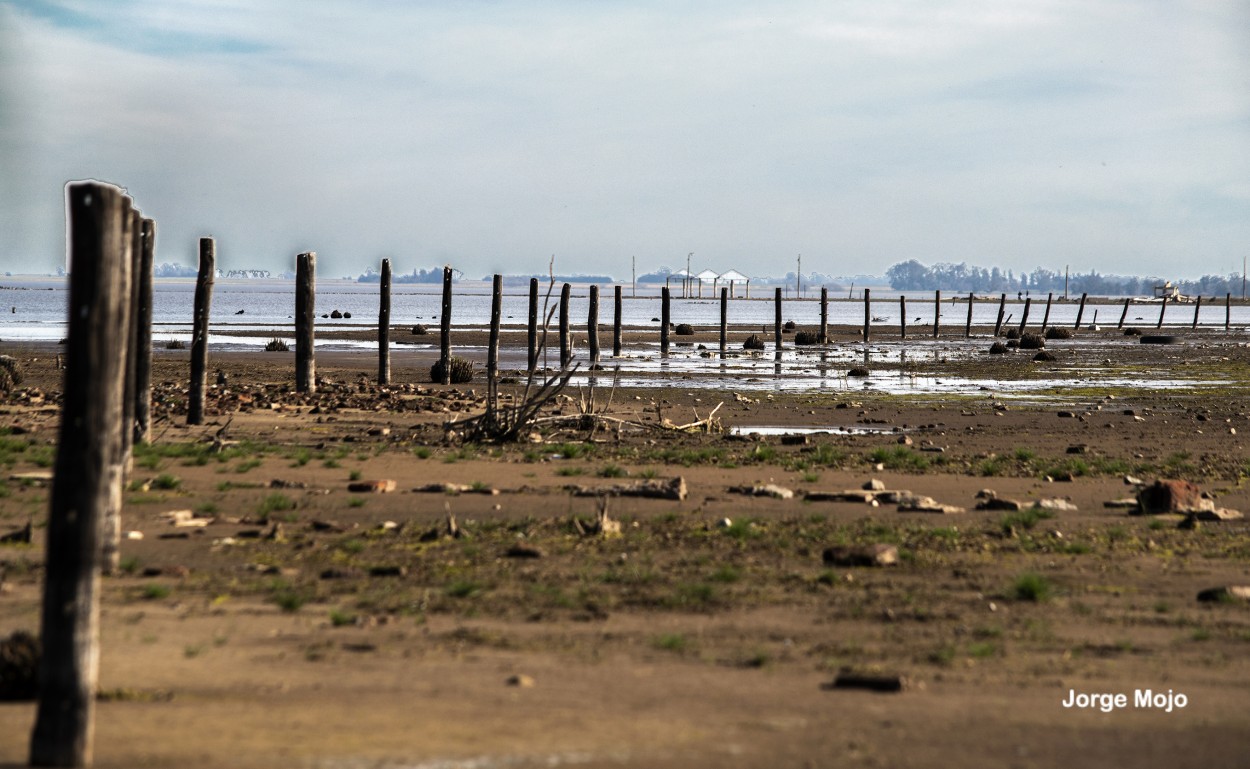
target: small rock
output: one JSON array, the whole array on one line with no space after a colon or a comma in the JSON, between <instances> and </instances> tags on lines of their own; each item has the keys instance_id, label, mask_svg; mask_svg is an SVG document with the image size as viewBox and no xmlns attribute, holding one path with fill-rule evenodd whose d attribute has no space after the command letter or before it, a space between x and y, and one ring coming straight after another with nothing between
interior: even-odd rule
<instances>
[{"instance_id":1,"label":"small rock","mask_svg":"<svg viewBox=\"0 0 1250 769\"><path fill-rule=\"evenodd\" d=\"M862 566L867 567L892 565L898 563L898 550L895 545L879 543L860 547L834 546L825 550L822 557L825 564L831 566Z\"/></svg>"},{"instance_id":2,"label":"small rock","mask_svg":"<svg viewBox=\"0 0 1250 769\"><path fill-rule=\"evenodd\" d=\"M792 499L795 493L790 489L773 484L764 484L760 485L731 487L729 491L750 496L765 496L777 499Z\"/></svg>"},{"instance_id":3,"label":"small rock","mask_svg":"<svg viewBox=\"0 0 1250 769\"><path fill-rule=\"evenodd\" d=\"M909 681L903 675L884 675L864 674L849 672L840 672L833 682L825 687L832 689L865 689L878 692L900 692L909 687Z\"/></svg>"},{"instance_id":4,"label":"small rock","mask_svg":"<svg viewBox=\"0 0 1250 769\"><path fill-rule=\"evenodd\" d=\"M1250 586L1222 586L1204 590L1198 593L1197 600L1204 602L1238 602L1250 601Z\"/></svg>"},{"instance_id":5,"label":"small rock","mask_svg":"<svg viewBox=\"0 0 1250 769\"><path fill-rule=\"evenodd\" d=\"M954 514L966 512L964 508L940 503L930 497L924 496L914 496L899 501L898 512L919 512L945 514Z\"/></svg>"},{"instance_id":6,"label":"small rock","mask_svg":"<svg viewBox=\"0 0 1250 769\"><path fill-rule=\"evenodd\" d=\"M1214 501L1203 497L1201 490L1197 485L1184 480L1156 480L1152 485L1141 488L1138 493L1137 498L1143 514L1152 515L1167 513L1185 513L1215 510Z\"/></svg>"},{"instance_id":7,"label":"small rock","mask_svg":"<svg viewBox=\"0 0 1250 769\"><path fill-rule=\"evenodd\" d=\"M1061 418L1074 418L1077 416L1074 412L1066 410L1062 410L1057 412L1057 416Z\"/></svg>"},{"instance_id":8,"label":"small rock","mask_svg":"<svg viewBox=\"0 0 1250 769\"><path fill-rule=\"evenodd\" d=\"M393 492L397 486L395 480L385 479L387 480L360 481L349 483L348 488L348 492L359 493L386 493Z\"/></svg>"},{"instance_id":9,"label":"small rock","mask_svg":"<svg viewBox=\"0 0 1250 769\"><path fill-rule=\"evenodd\" d=\"M545 557L545 551L536 546L518 542L510 547L505 553L505 556L511 558L517 558L536 559Z\"/></svg>"},{"instance_id":10,"label":"small rock","mask_svg":"<svg viewBox=\"0 0 1250 769\"><path fill-rule=\"evenodd\" d=\"M885 483L878 479L874 478L865 482L862 486L863 490L874 491L881 491L886 489Z\"/></svg>"},{"instance_id":11,"label":"small rock","mask_svg":"<svg viewBox=\"0 0 1250 769\"><path fill-rule=\"evenodd\" d=\"M536 684L535 679L529 675L521 674L514 674L506 679L506 685L521 688L533 688Z\"/></svg>"},{"instance_id":12,"label":"small rock","mask_svg":"<svg viewBox=\"0 0 1250 769\"><path fill-rule=\"evenodd\" d=\"M1079 510L1078 506L1062 498L1045 498L1036 500L1032 506L1035 509L1043 509L1047 510L1073 512Z\"/></svg>"}]
</instances>

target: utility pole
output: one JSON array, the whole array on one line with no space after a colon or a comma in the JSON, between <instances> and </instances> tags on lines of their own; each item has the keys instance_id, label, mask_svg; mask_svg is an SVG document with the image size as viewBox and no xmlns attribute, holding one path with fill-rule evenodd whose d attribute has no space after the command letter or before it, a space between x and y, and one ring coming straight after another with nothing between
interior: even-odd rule
<instances>
[{"instance_id":1,"label":"utility pole","mask_svg":"<svg viewBox=\"0 0 1250 769\"><path fill-rule=\"evenodd\" d=\"M687 266L684 284L683 297L685 298L689 298L689 291L691 276L690 272L691 264L691 258L694 252L689 252L687 259Z\"/></svg>"},{"instance_id":2,"label":"utility pole","mask_svg":"<svg viewBox=\"0 0 1250 769\"><path fill-rule=\"evenodd\" d=\"M801 299L802 295L801 290L801 281L802 277L801 268L801 253L799 253L797 259L796 288L796 298Z\"/></svg>"},{"instance_id":3,"label":"utility pole","mask_svg":"<svg viewBox=\"0 0 1250 769\"><path fill-rule=\"evenodd\" d=\"M1065 281L1064 300L1067 301L1068 299L1069 269L1069 266L1065 264Z\"/></svg>"},{"instance_id":4,"label":"utility pole","mask_svg":"<svg viewBox=\"0 0 1250 769\"><path fill-rule=\"evenodd\" d=\"M636 256L631 256L631 286L632 296L636 298Z\"/></svg>"}]
</instances>

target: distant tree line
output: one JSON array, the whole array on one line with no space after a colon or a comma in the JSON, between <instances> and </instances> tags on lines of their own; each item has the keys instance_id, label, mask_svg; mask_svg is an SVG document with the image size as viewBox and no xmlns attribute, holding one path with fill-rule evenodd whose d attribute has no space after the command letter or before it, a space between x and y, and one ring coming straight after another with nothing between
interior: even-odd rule
<instances>
[{"instance_id":1,"label":"distant tree line","mask_svg":"<svg viewBox=\"0 0 1250 769\"><path fill-rule=\"evenodd\" d=\"M164 263L153 268L154 277L166 278L197 277L198 273L198 269L174 263Z\"/></svg>"},{"instance_id":2,"label":"distant tree line","mask_svg":"<svg viewBox=\"0 0 1250 769\"><path fill-rule=\"evenodd\" d=\"M967 292L1062 292L1065 288L1065 273L1039 267L1029 272L1004 271L997 267L988 269L966 264L939 263L929 267L914 259L892 265L885 273L889 284L894 290L945 290ZM1070 293L1086 293L1105 296L1152 296L1154 286L1163 284L1165 279L1155 276L1136 276L1102 275L1095 271L1070 274L1067 288ZM1236 272L1225 276L1205 275L1195 280L1174 280L1182 293L1189 295L1221 295L1227 293L1241 294L1242 276Z\"/></svg>"},{"instance_id":3,"label":"distant tree line","mask_svg":"<svg viewBox=\"0 0 1250 769\"><path fill-rule=\"evenodd\" d=\"M436 267L428 270L424 269L414 269L412 273L392 275L393 284L441 283L443 278L443 267ZM357 283L380 283L380 273L371 268L357 278Z\"/></svg>"}]
</instances>

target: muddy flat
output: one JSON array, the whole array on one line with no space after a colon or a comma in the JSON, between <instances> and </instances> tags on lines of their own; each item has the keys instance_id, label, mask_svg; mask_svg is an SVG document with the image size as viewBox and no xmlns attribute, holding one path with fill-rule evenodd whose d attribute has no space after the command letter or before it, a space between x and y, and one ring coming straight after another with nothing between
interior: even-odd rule
<instances>
[{"instance_id":1,"label":"muddy flat","mask_svg":"<svg viewBox=\"0 0 1250 769\"><path fill-rule=\"evenodd\" d=\"M1178 344L1151 346L1112 330L1046 343L1056 360L1033 362L1033 350L989 355L990 338L841 343L802 351L789 346L782 364L736 351L723 370L709 333L661 360L641 334L631 335L620 371L607 356L593 386L582 371L509 442L481 428L486 384L429 384L436 349L394 349L393 386L378 387L370 352L319 353L317 394L295 394L290 353L213 354L225 384L210 388L206 425L186 427L187 353L156 351L153 442L137 447L125 497L120 571L104 579L96 765L180 767L693 767L856 766L901 767L1242 766L1250 727L1250 605L1233 594L1200 602L1202 590L1250 584L1250 525L1222 511L1249 511L1250 353L1244 331L1185 334ZM0 634L38 629L48 482L56 442L60 384L55 345L2 346L22 362L26 378L0 404L0 536L33 521L33 543L1 544ZM1142 514L1131 505L1157 479L1186 480L1205 493L1194 512ZM25 762L34 703L0 702L0 766ZM506 348L500 418L525 401L524 349ZM894 562L869 566L847 554L889 551ZM368 481L395 481L392 491L370 490Z\"/></svg>"}]
</instances>

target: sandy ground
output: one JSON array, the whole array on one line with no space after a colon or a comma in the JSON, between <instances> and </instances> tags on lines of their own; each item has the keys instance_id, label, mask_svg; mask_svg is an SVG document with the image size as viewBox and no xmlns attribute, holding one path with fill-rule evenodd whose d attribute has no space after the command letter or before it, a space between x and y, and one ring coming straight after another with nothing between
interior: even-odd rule
<instances>
[{"instance_id":1,"label":"sandy ground","mask_svg":"<svg viewBox=\"0 0 1250 769\"><path fill-rule=\"evenodd\" d=\"M211 394L208 425L185 427L186 352L157 351L154 444L137 450L122 526L143 536L122 544L122 572L104 581L97 766L517 767L538 766L723 767L879 767L1243 766L1250 723L1250 614L1245 603L1200 603L1200 589L1250 583L1250 541L1244 520L1179 528L1180 516L1135 516L1104 504L1134 494L1126 479L1186 478L1209 491L1221 507L1250 511L1245 335L1208 334L1150 350L1108 333L1069 344L1045 375L1021 353L923 356L925 376L975 376L1026 384L1011 392L759 391L737 380L698 389L657 374L651 386L595 392L600 421L580 418L589 391L572 388L544 408L533 440L503 445L464 441L464 421L482 412L483 383L446 387L426 383L433 351L396 351L393 388L370 383L375 361L368 353L319 355L320 392L312 397L291 394L290 354L215 355L228 383ZM48 487L10 476L45 469L54 454L59 383L54 347L4 348L25 361L27 381L0 406L5 481L0 488L0 534L34 519L34 545L1 546L0 634L37 629ZM572 491L679 477L689 492L683 500L610 497L608 515L621 523L621 536L581 535L598 511L598 499ZM814 492L858 489L869 478L966 510L949 514L899 512L896 505L817 501ZM0 702L0 766L23 765L35 706ZM881 568L826 565L827 546L896 544L901 562ZM1076 509L1039 513L974 510L978 490L1021 501L1061 499ZM830 687L846 670L907 678L900 694ZM846 427L802 440L727 434L750 425ZM1062 707L1070 691L1126 694L1129 706L1109 712ZM1185 695L1183 709L1133 707L1136 691ZM666 428L702 419L718 404L719 433L681 432ZM747 496L731 489L771 483L794 492L793 499ZM352 480L396 480L391 494L351 493ZM203 528L175 528L164 515L176 509L210 520ZM463 493L418 491L431 483L464 484ZM1059 391L1043 382L1057 375L1082 382ZM890 376L900 364L880 361L872 376ZM466 536L444 536L450 513ZM519 542L541 557L508 556Z\"/></svg>"}]
</instances>

